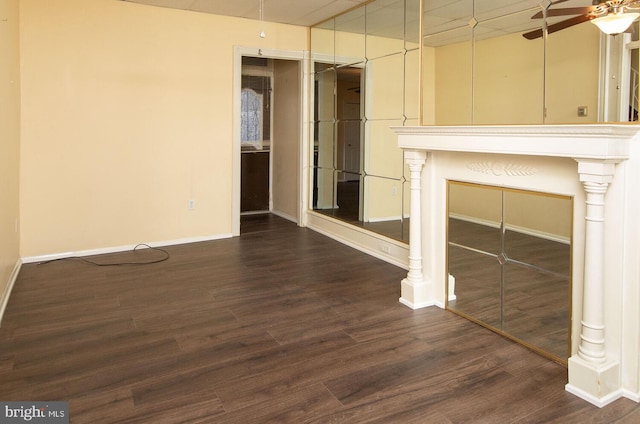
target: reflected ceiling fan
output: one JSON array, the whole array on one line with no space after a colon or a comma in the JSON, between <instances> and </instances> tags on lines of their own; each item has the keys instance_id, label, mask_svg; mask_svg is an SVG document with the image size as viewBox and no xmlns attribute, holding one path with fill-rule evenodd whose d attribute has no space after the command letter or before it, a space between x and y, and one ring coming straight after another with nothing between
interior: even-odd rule
<instances>
[{"instance_id":1,"label":"reflected ceiling fan","mask_svg":"<svg viewBox=\"0 0 640 424\"><path fill-rule=\"evenodd\" d=\"M550 7L545 13L539 12L531 17L534 19L539 19L545 17L566 16L578 15L562 21L547 25L546 30L548 34L559 31L584 22L589 21L595 24L606 34L615 35L626 31L634 20L640 16L640 0L613 0L601 2L598 0L594 0L592 6L560 8L555 9L551 7L556 4L567 0L559 0L551 3ZM543 33L543 29L539 29L522 34L525 38L531 40L542 37Z\"/></svg>"}]
</instances>

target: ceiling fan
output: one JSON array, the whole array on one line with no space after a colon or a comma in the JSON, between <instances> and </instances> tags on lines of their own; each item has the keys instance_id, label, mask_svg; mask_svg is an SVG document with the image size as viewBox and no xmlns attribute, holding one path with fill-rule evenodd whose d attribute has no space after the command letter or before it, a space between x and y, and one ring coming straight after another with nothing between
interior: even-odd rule
<instances>
[{"instance_id":1,"label":"ceiling fan","mask_svg":"<svg viewBox=\"0 0 640 424\"><path fill-rule=\"evenodd\" d=\"M602 2L598 0L594 0L592 6L560 8L556 9L550 8L543 12L539 12L532 16L532 19L539 19L546 15L546 17L562 16L568 16L577 15L565 20L551 24L545 28L548 34L565 29L583 22L590 21L595 24L604 32L611 35L615 35L626 31L634 20L640 16L640 0L612 0ZM542 37L543 33L543 29L539 29L522 34L524 38L531 40ZM551 3L552 6L567 0L559 0Z\"/></svg>"}]
</instances>

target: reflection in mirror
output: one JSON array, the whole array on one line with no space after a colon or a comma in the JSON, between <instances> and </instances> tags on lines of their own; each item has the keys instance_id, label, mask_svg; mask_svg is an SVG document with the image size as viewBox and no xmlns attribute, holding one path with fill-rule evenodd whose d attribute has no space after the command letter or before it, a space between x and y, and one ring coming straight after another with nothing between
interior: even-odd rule
<instances>
[{"instance_id":1,"label":"reflection in mirror","mask_svg":"<svg viewBox=\"0 0 640 424\"><path fill-rule=\"evenodd\" d=\"M314 165L313 208L319 212L397 240L408 242L408 201L403 153L397 145L397 139L390 126L419 125L419 20L420 0L377 0L339 16L319 26L319 55L314 49L314 30L312 29L312 49L314 68ZM329 42L326 28L333 28L333 39ZM334 46L334 54L330 59L325 55L332 50L327 44Z\"/></svg>"},{"instance_id":2,"label":"reflection in mirror","mask_svg":"<svg viewBox=\"0 0 640 424\"><path fill-rule=\"evenodd\" d=\"M366 53L367 59L371 60L398 53L404 51L404 29L405 13L403 0L378 0L371 3L366 7L367 24Z\"/></svg>"},{"instance_id":3,"label":"reflection in mirror","mask_svg":"<svg viewBox=\"0 0 640 424\"><path fill-rule=\"evenodd\" d=\"M554 2L535 0L375 0L311 28L311 51L314 68L314 174L325 179L314 181L314 209L334 215L337 207L338 185L358 179L357 207L359 220L354 224L362 227L372 224L367 217L395 222L400 230L409 221L406 189L392 194L390 186L377 192L377 184L369 184L367 176L397 180L404 186L409 175L402 163L402 153L396 148L396 138L385 126L429 125L520 124L587 124L599 122L625 122L638 119L638 22L633 25L634 31L607 37L588 21L568 26L561 23L573 17L571 9L592 5L590 0L566 0ZM339 88L346 84L342 70L360 69L360 80L348 93ZM393 202L394 216L380 214L369 206ZM359 95L359 139L356 143L356 105L351 104L356 91ZM543 35L541 27L549 26L549 34Z\"/></svg>"},{"instance_id":4,"label":"reflection in mirror","mask_svg":"<svg viewBox=\"0 0 640 424\"><path fill-rule=\"evenodd\" d=\"M315 60L322 58L323 61L333 63L335 55L335 19L331 19L316 25L311 28L311 50L314 54Z\"/></svg>"},{"instance_id":5,"label":"reflection in mirror","mask_svg":"<svg viewBox=\"0 0 640 424\"><path fill-rule=\"evenodd\" d=\"M345 14L335 17L335 62L337 66L348 65L365 62L365 46L366 42L365 31L366 21L364 8L357 8Z\"/></svg>"},{"instance_id":6,"label":"reflection in mirror","mask_svg":"<svg viewBox=\"0 0 640 424\"><path fill-rule=\"evenodd\" d=\"M422 122L426 125L531 124L584 124L600 122L625 122L637 120L637 69L637 22L633 24L634 30L614 36L605 35L587 19L582 19L580 8L591 6L592 2L585 0L564 0L560 2L550 2L511 0L464 0L444 3L436 0L425 0L423 20L423 70L422 74L423 106ZM548 27L548 34L542 31L543 26Z\"/></svg>"},{"instance_id":7,"label":"reflection in mirror","mask_svg":"<svg viewBox=\"0 0 640 424\"><path fill-rule=\"evenodd\" d=\"M420 57L419 56L419 50L408 50L404 56L404 81L403 94L404 118L406 118L405 125L415 126L420 125L420 109L419 66Z\"/></svg>"},{"instance_id":8,"label":"reflection in mirror","mask_svg":"<svg viewBox=\"0 0 640 424\"><path fill-rule=\"evenodd\" d=\"M423 90L423 125L457 125L468 124L472 122L472 60L473 50L471 41L463 41L450 44L445 44L448 39L460 40L469 39L473 30L467 26L449 30L444 35L439 33L425 36L425 45L423 49L423 74L422 78Z\"/></svg>"},{"instance_id":9,"label":"reflection in mirror","mask_svg":"<svg viewBox=\"0 0 640 424\"><path fill-rule=\"evenodd\" d=\"M350 221L358 221L359 217L361 168L360 162L361 150L361 80L362 68L357 66L335 68L331 65L316 63L314 95L315 100L314 111L314 189L313 208L326 214Z\"/></svg>"},{"instance_id":10,"label":"reflection in mirror","mask_svg":"<svg viewBox=\"0 0 640 424\"><path fill-rule=\"evenodd\" d=\"M482 18L474 28L472 97L473 101L473 124L502 124L506 123L539 124L544 121L544 45L542 39L527 40L518 33L510 32L515 28L527 28L531 23L531 9L523 12L515 13L504 16L495 16L489 11L484 14L476 11Z\"/></svg>"},{"instance_id":11,"label":"reflection in mirror","mask_svg":"<svg viewBox=\"0 0 640 424\"><path fill-rule=\"evenodd\" d=\"M548 43L546 50L547 67L548 71L545 80L546 106L546 116L544 122L549 124L580 123L591 123L606 120L597 118L599 88L600 58L600 32L595 25L587 23L571 27L553 34L553 42ZM581 106L587 107L586 114L582 114L577 110ZM574 66L577 62L581 66Z\"/></svg>"},{"instance_id":12,"label":"reflection in mirror","mask_svg":"<svg viewBox=\"0 0 640 424\"><path fill-rule=\"evenodd\" d=\"M447 308L530 347L560 362L566 362L569 350L571 259L572 198L527 191L519 191L459 182L448 181L448 271Z\"/></svg>"}]
</instances>

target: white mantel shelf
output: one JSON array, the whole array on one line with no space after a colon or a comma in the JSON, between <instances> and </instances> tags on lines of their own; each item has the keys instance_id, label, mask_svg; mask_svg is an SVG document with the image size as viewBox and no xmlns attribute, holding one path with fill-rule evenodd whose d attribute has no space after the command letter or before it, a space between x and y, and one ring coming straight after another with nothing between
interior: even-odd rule
<instances>
[{"instance_id":1,"label":"white mantel shelf","mask_svg":"<svg viewBox=\"0 0 640 424\"><path fill-rule=\"evenodd\" d=\"M392 128L399 137L399 147L403 149L416 150L487 153L579 158L620 160L629 158L630 140L640 131L640 126L620 124L613 125L601 124L591 125L520 125L498 126L440 126L396 127Z\"/></svg>"},{"instance_id":2,"label":"white mantel shelf","mask_svg":"<svg viewBox=\"0 0 640 424\"><path fill-rule=\"evenodd\" d=\"M571 353L568 358L568 383L565 390L601 407L623 396L640 402L640 266L637 261L640 250L640 198L637 193L640 186L640 126L631 124L595 124L587 125L432 126L410 127L393 127L410 172L411 202L409 272L401 284L400 302L412 308L446 305L447 181L455 180L570 196L573 200ZM503 172L507 169L525 170L528 172Z\"/></svg>"}]
</instances>

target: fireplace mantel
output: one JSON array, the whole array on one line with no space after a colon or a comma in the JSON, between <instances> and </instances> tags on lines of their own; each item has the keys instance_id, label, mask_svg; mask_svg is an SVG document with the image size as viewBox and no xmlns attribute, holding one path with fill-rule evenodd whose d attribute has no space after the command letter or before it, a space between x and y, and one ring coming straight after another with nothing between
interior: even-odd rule
<instances>
[{"instance_id":1,"label":"fireplace mantel","mask_svg":"<svg viewBox=\"0 0 640 424\"><path fill-rule=\"evenodd\" d=\"M413 127L393 127L399 138L399 147L411 150L513 154L552 157L588 158L620 160L629 158L631 139L640 131L639 125L588 125L476 126L435 126Z\"/></svg>"},{"instance_id":2,"label":"fireplace mantel","mask_svg":"<svg viewBox=\"0 0 640 424\"><path fill-rule=\"evenodd\" d=\"M623 124L586 125L449 126L394 127L411 175L411 204L409 272L401 284L400 302L412 308L445 305L446 247L446 181L457 180L573 196L572 323L572 348L568 360L569 378L566 390L598 406L603 406L623 396L640 402L640 267L638 263L640 252L640 201L637 193L640 182L640 126ZM510 169L528 169L525 173L503 172Z\"/></svg>"}]
</instances>

